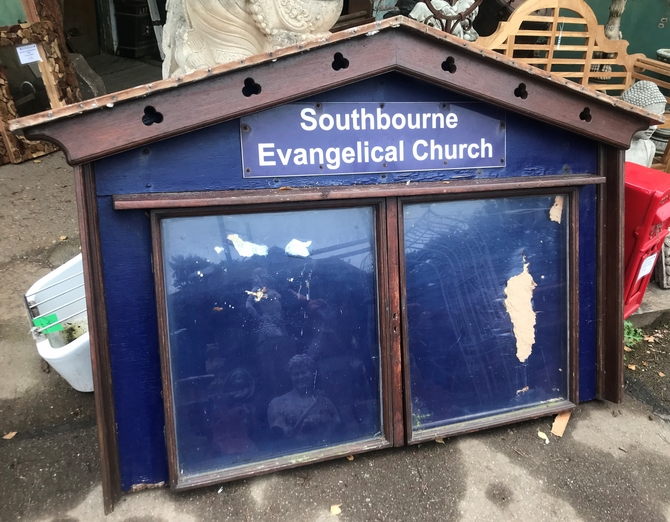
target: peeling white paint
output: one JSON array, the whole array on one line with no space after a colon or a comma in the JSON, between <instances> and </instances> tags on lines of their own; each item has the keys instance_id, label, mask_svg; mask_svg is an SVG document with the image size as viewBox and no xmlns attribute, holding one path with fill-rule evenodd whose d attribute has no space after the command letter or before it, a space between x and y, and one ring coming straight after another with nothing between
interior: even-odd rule
<instances>
[{"instance_id":1,"label":"peeling white paint","mask_svg":"<svg viewBox=\"0 0 670 522\"><path fill-rule=\"evenodd\" d=\"M267 256L268 252L268 247L264 245L259 245L242 240L238 234L228 234L227 239L231 241L238 254L242 257L251 257L254 255Z\"/></svg>"},{"instance_id":2,"label":"peeling white paint","mask_svg":"<svg viewBox=\"0 0 670 522\"><path fill-rule=\"evenodd\" d=\"M290 256L295 257L305 258L310 256L309 247L312 243L312 241L301 241L297 239L293 239L285 246L285 251L286 255Z\"/></svg>"},{"instance_id":3,"label":"peeling white paint","mask_svg":"<svg viewBox=\"0 0 670 522\"><path fill-rule=\"evenodd\" d=\"M520 362L525 362L532 353L532 348L535 342L535 334L536 314L532 307L533 292L537 285L528 270L529 266L524 257L523 271L519 274L510 278L507 282L504 292L506 296L504 303L511 320L516 341L517 350L516 355Z\"/></svg>"},{"instance_id":4,"label":"peeling white paint","mask_svg":"<svg viewBox=\"0 0 670 522\"><path fill-rule=\"evenodd\" d=\"M219 246L214 247L214 249L217 254L222 254L220 253L224 251L224 248Z\"/></svg>"},{"instance_id":5,"label":"peeling white paint","mask_svg":"<svg viewBox=\"0 0 670 522\"><path fill-rule=\"evenodd\" d=\"M564 195L556 195L554 203L549 212L549 216L551 220L559 224L561 223L564 203Z\"/></svg>"}]
</instances>

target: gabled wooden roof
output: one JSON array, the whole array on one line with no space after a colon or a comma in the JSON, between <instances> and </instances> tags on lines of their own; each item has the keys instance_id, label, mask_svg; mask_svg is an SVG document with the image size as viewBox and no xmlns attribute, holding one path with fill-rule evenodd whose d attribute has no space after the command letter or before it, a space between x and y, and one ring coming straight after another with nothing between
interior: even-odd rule
<instances>
[{"instance_id":1,"label":"gabled wooden roof","mask_svg":"<svg viewBox=\"0 0 670 522\"><path fill-rule=\"evenodd\" d=\"M322 39L189 74L183 77L159 81L12 121L9 128L13 131L21 131L30 139L43 139L57 143L64 151L70 164L79 164L309 96L378 75L395 71L505 108L620 148L628 148L633 133L661 121L662 117L506 57L404 17L397 17L343 31ZM144 111L161 113L162 121L151 125L143 124ZM349 62L346 68L332 66L338 53ZM260 86L260 94L250 94L244 83Z\"/></svg>"}]
</instances>

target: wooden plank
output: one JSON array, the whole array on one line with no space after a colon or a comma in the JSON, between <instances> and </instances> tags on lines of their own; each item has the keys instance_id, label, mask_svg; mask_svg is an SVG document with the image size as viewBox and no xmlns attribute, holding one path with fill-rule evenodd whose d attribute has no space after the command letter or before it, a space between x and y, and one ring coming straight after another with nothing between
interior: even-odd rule
<instances>
[{"instance_id":1,"label":"wooden plank","mask_svg":"<svg viewBox=\"0 0 670 522\"><path fill-rule=\"evenodd\" d=\"M163 248L159 216L155 213L151 213L151 234L154 280L154 286L156 298L159 348L162 384L162 393L165 423L165 440L167 453L170 487L174 489L179 485L180 477L177 449L175 413L173 392L174 388L170 360L168 319L166 305L166 295L163 260Z\"/></svg>"},{"instance_id":2,"label":"wooden plank","mask_svg":"<svg viewBox=\"0 0 670 522\"><path fill-rule=\"evenodd\" d=\"M100 249L94 174L91 165L75 167L75 188L78 210L78 215L88 318L91 358L94 384L98 441L101 460L101 476L105 514L110 514L121 495L121 485L110 356L102 271L102 255Z\"/></svg>"},{"instance_id":3,"label":"wooden plank","mask_svg":"<svg viewBox=\"0 0 670 522\"><path fill-rule=\"evenodd\" d=\"M567 216L569 216L568 229L568 242L569 246L568 261L568 361L569 368L568 385L568 399L575 404L579 404L579 347L580 331L579 327L580 311L579 283L579 190L572 189L568 196Z\"/></svg>"},{"instance_id":4,"label":"wooden plank","mask_svg":"<svg viewBox=\"0 0 670 522\"><path fill-rule=\"evenodd\" d=\"M558 401L533 407L514 412L493 416L485 417L478 419L415 433L408 444L416 444L434 440L439 437L449 437L466 434L488 429L549 416L566 411L574 409L576 405L569 401Z\"/></svg>"},{"instance_id":5,"label":"wooden plank","mask_svg":"<svg viewBox=\"0 0 670 522\"><path fill-rule=\"evenodd\" d=\"M397 421L395 413L395 395L403 391L397 387L395 376L395 362L392 344L393 340L393 315L399 313L394 306L394 293L398 292L397 287L392 286L391 278L389 274L393 256L393 250L388 243L393 240L394 228L389 232L388 204L386 200L382 200L376 206L376 217L377 251L376 255L377 279L377 309L379 328L379 342L381 367L382 403L382 427L385 438L394 446L402 445L403 439L396 439ZM403 420L401 415L400 422Z\"/></svg>"},{"instance_id":6,"label":"wooden plank","mask_svg":"<svg viewBox=\"0 0 670 522\"><path fill-rule=\"evenodd\" d=\"M21 0L21 2L26 18L27 23L35 23L40 22L40 20L35 2L35 0Z\"/></svg>"},{"instance_id":7,"label":"wooden plank","mask_svg":"<svg viewBox=\"0 0 670 522\"><path fill-rule=\"evenodd\" d=\"M601 352L599 359L601 364L598 369L600 398L617 403L623 399L623 303L624 296L623 277L625 268L623 259L624 243L624 229L623 225L624 213L624 150L602 145L599 154L599 174L607 177L607 182L604 186L605 206L600 202L603 222L603 236L599 241L603 241L604 256L600 258L599 290L601 294L600 307L597 314L600 323L608 326L600 332L601 338L599 345Z\"/></svg>"},{"instance_id":8,"label":"wooden plank","mask_svg":"<svg viewBox=\"0 0 670 522\"><path fill-rule=\"evenodd\" d=\"M54 108L65 106L66 104L63 100L54 79L54 73L51 68L51 63L48 59L44 51L42 44L38 44L37 47L41 60L38 65L51 107Z\"/></svg>"},{"instance_id":9,"label":"wooden plank","mask_svg":"<svg viewBox=\"0 0 670 522\"><path fill-rule=\"evenodd\" d=\"M558 175L560 176L527 177L496 179L424 182L407 185L403 183L382 185L312 188L296 189L214 191L203 193L160 193L117 195L113 196L113 209L118 210L197 208L216 206L231 206L308 201L337 200L360 198L364 193L366 197L392 197L429 194L437 195L490 192L494 191L579 186L605 183L605 177L592 175Z\"/></svg>"},{"instance_id":10,"label":"wooden plank","mask_svg":"<svg viewBox=\"0 0 670 522\"><path fill-rule=\"evenodd\" d=\"M405 330L402 325L406 314L404 302L401 310L401 287L403 292L405 286L401 286L401 260L404 256L399 252L399 238L402 233L402 220L399 216L399 207L397 198L389 198L386 203L387 211L386 227L387 231L388 262L389 308L389 329L388 344L391 355L391 378L393 441L395 447L404 445L406 436L405 429L409 418L406 412L404 401L409 389L406 385L406 373L403 380L403 358L401 354L406 345Z\"/></svg>"},{"instance_id":11,"label":"wooden plank","mask_svg":"<svg viewBox=\"0 0 670 522\"><path fill-rule=\"evenodd\" d=\"M338 445L333 447L280 457L252 464L245 464L232 469L208 472L196 476L183 478L174 489L183 491L205 486L253 477L287 469L291 469L308 464L343 458L349 455L373 451L386 448L390 446L389 442L379 439Z\"/></svg>"}]
</instances>

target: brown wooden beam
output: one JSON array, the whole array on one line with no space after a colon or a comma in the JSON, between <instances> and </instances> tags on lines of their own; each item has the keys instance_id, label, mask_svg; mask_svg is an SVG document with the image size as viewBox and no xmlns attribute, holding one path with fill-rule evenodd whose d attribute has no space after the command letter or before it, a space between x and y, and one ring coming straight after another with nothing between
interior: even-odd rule
<instances>
[{"instance_id":1,"label":"brown wooden beam","mask_svg":"<svg viewBox=\"0 0 670 522\"><path fill-rule=\"evenodd\" d=\"M599 213L604 226L600 229L603 256L599 257L598 291L599 299L597 315L599 325L598 332L598 397L617 403L623 399L624 386L623 375L623 305L624 291L623 284L625 267L623 258L624 246L624 215L625 210L624 189L624 150L602 145L599 151L598 174L607 178L607 182L599 192Z\"/></svg>"},{"instance_id":2,"label":"brown wooden beam","mask_svg":"<svg viewBox=\"0 0 670 522\"><path fill-rule=\"evenodd\" d=\"M91 360L92 364L98 440L100 455L104 510L106 515L111 513L115 502L121 497L121 485L113 393L112 376L109 348L108 331L102 271L102 259L98 226L98 218L94 176L91 165L75 168L75 187L78 210L78 214L88 317Z\"/></svg>"}]
</instances>

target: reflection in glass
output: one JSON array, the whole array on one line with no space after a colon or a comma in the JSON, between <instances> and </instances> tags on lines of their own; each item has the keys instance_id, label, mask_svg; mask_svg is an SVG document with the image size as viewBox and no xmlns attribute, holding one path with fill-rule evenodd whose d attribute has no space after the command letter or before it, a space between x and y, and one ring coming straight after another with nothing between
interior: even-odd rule
<instances>
[{"instance_id":1,"label":"reflection in glass","mask_svg":"<svg viewBox=\"0 0 670 522\"><path fill-rule=\"evenodd\" d=\"M467 201L456 201L408 205L404 207L404 241L406 261L406 299L409 351L412 427L417 431L526 407L543 402L567 398L567 232L563 196L538 196Z\"/></svg>"},{"instance_id":2,"label":"reflection in glass","mask_svg":"<svg viewBox=\"0 0 670 522\"><path fill-rule=\"evenodd\" d=\"M50 109L51 107L47 92L41 74L38 63L21 64L15 46L1 46L0 51L0 64L8 80L8 87L19 117L30 115Z\"/></svg>"},{"instance_id":3,"label":"reflection in glass","mask_svg":"<svg viewBox=\"0 0 670 522\"><path fill-rule=\"evenodd\" d=\"M343 443L381 437L381 426L374 214L373 207L287 212L167 218L161 219L170 356L178 458L180 473L188 476Z\"/></svg>"}]
</instances>

